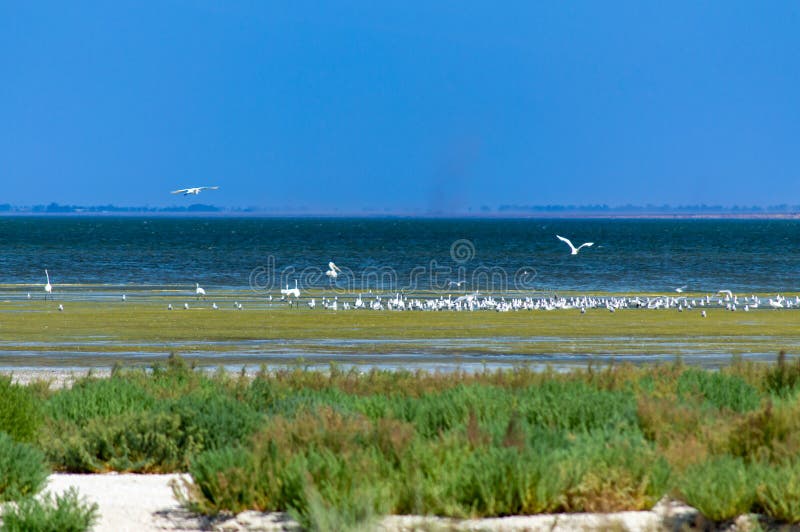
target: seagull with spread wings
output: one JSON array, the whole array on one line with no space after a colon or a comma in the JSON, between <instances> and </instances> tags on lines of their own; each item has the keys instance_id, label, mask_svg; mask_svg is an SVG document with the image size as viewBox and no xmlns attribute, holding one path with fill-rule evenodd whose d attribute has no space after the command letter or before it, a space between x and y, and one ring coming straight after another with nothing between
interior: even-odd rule
<instances>
[{"instance_id":1,"label":"seagull with spread wings","mask_svg":"<svg viewBox=\"0 0 800 532\"><path fill-rule=\"evenodd\" d=\"M198 195L201 191L206 190L217 190L220 188L217 186L203 186L199 187L195 187L176 190L171 192L173 194L181 194L185 196L190 195Z\"/></svg>"},{"instance_id":2,"label":"seagull with spread wings","mask_svg":"<svg viewBox=\"0 0 800 532\"><path fill-rule=\"evenodd\" d=\"M566 243L570 247L571 251L571 255L577 255L580 249L584 247L589 247L593 245L593 242L588 242L582 244L576 248L569 239L566 238L559 235L556 235L558 239Z\"/></svg>"}]
</instances>

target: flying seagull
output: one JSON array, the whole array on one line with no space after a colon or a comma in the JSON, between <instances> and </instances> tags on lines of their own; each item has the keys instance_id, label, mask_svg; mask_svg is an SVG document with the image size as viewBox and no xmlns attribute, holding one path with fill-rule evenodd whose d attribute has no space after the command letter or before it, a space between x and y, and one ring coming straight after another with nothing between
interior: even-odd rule
<instances>
[{"instance_id":1,"label":"flying seagull","mask_svg":"<svg viewBox=\"0 0 800 532\"><path fill-rule=\"evenodd\" d=\"M566 238L559 235L556 235L558 239L566 243L570 247L572 255L577 255L580 249L584 247L589 247L593 245L593 242L588 242L582 244L576 248L569 239Z\"/></svg>"},{"instance_id":2,"label":"flying seagull","mask_svg":"<svg viewBox=\"0 0 800 532\"><path fill-rule=\"evenodd\" d=\"M171 192L173 194L183 194L184 196L191 195L198 195L201 191L206 190L216 190L220 188L217 186L204 186L200 187L196 187L176 190Z\"/></svg>"},{"instance_id":3,"label":"flying seagull","mask_svg":"<svg viewBox=\"0 0 800 532\"><path fill-rule=\"evenodd\" d=\"M689 285L683 285L683 286L675 288L674 291L678 293L683 293L684 291L688 286Z\"/></svg>"}]
</instances>

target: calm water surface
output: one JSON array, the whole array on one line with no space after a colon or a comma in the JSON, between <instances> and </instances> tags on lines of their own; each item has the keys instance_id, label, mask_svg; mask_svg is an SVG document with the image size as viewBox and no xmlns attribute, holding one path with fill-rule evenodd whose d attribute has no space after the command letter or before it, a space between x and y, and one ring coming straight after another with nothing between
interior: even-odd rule
<instances>
[{"instance_id":1,"label":"calm water surface","mask_svg":"<svg viewBox=\"0 0 800 532\"><path fill-rule=\"evenodd\" d=\"M48 268L55 284L184 285L199 282L205 287L274 289L296 278L305 288L330 286L324 272L331 259L346 271L337 281L340 288L369 289L448 289L450 281L465 280L465 288L485 291L515 288L527 290L665 291L688 284L688 290L785 291L800 290L800 221L776 220L493 220L196 218L0 217L0 284L43 283L43 269ZM566 245L555 239L558 233L578 243L592 241L595 245L572 257Z\"/></svg>"}]
</instances>

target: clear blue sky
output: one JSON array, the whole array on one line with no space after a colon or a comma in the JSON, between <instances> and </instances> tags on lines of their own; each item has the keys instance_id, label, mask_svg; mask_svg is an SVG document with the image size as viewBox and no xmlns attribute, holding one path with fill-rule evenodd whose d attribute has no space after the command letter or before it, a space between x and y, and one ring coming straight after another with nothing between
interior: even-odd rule
<instances>
[{"instance_id":1,"label":"clear blue sky","mask_svg":"<svg viewBox=\"0 0 800 532\"><path fill-rule=\"evenodd\" d=\"M29 204L46 202L161 206L193 201L168 195L169 190L192 185L221 185L221 189L195 199L219 205L357 212L364 208L459 210L480 205L574 203L768 204L800 203L800 4L792 1L763 2L388 2L368 0L327 2L135 1L106 2L2 2L0 12L0 203Z\"/></svg>"}]
</instances>

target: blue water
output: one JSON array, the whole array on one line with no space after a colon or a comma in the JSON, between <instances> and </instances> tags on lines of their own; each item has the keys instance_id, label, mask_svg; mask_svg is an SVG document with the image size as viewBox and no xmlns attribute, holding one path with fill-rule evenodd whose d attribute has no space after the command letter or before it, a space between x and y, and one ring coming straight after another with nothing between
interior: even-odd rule
<instances>
[{"instance_id":1,"label":"blue water","mask_svg":"<svg viewBox=\"0 0 800 532\"><path fill-rule=\"evenodd\" d=\"M685 284L692 291L732 290L742 292L783 292L800 290L800 220L622 220L332 219L204 218L0 217L0 284L44 284L44 268L48 269L55 284L82 284L190 286L199 281L204 287L273 290L297 279L301 287L330 287L331 280L323 274L331 259L344 270L334 286L358 290L424 290L432 288L456 291L449 282L464 281L460 289L500 292L514 289L536 291L590 290L618 292L671 290ZM561 234L578 243L588 241L596 243L575 256L554 235Z\"/></svg>"}]
</instances>

